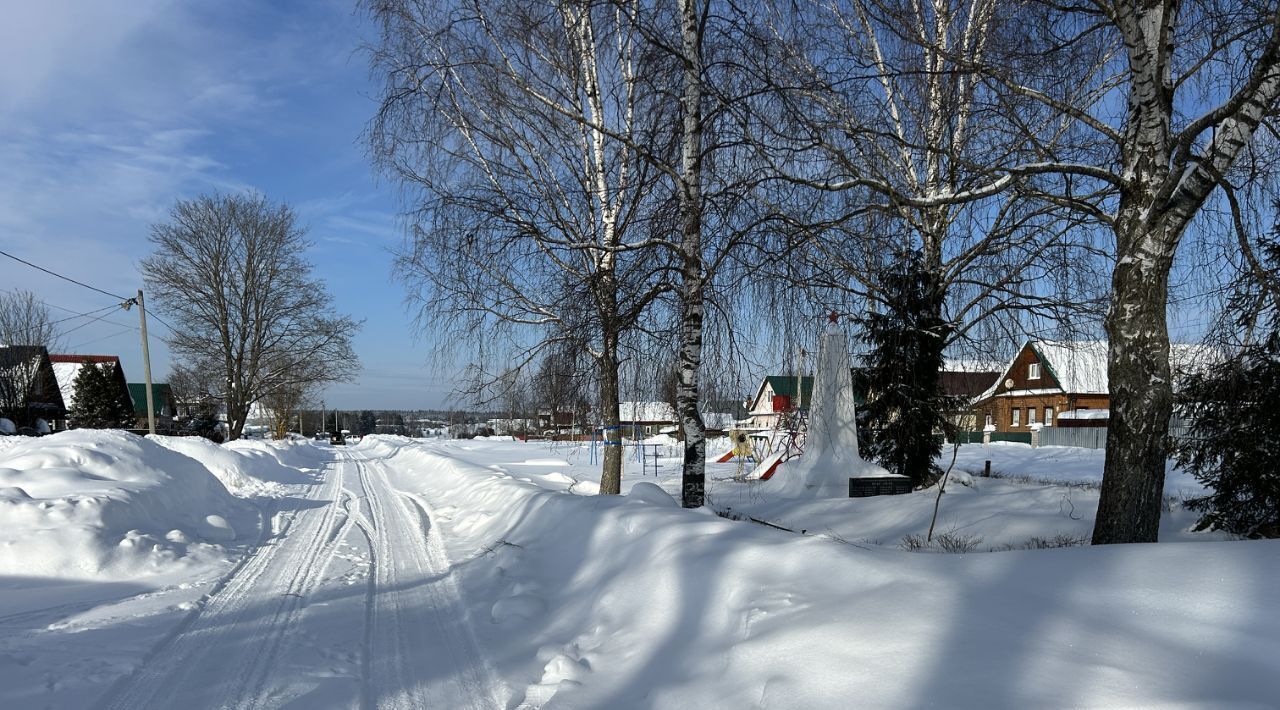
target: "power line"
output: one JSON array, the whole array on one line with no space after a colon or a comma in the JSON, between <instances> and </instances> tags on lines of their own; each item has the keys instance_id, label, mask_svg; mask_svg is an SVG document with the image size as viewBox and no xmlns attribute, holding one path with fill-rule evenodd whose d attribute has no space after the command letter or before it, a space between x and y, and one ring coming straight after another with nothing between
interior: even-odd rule
<instances>
[{"instance_id":1,"label":"power line","mask_svg":"<svg viewBox=\"0 0 1280 710\"><path fill-rule=\"evenodd\" d=\"M131 331L135 331L139 329L135 327L129 327L123 330L117 331L109 335L97 338L71 346L65 349L73 352L88 345L120 336Z\"/></svg>"},{"instance_id":2,"label":"power line","mask_svg":"<svg viewBox=\"0 0 1280 710\"><path fill-rule=\"evenodd\" d=\"M121 304L112 305L86 312L80 312L61 306L49 303L38 298L33 298L33 300L46 306L74 314L71 316L47 322L49 323L31 325L22 331L22 338L25 338L41 328L54 326L71 321L120 308ZM122 323L107 319L104 314L81 325L56 335L59 337L85 326L99 322L113 325L135 331L140 330L139 326ZM15 295L19 293L11 289L0 289L1 290ZM9 337L16 337L14 333Z\"/></svg>"},{"instance_id":3,"label":"power line","mask_svg":"<svg viewBox=\"0 0 1280 710\"><path fill-rule=\"evenodd\" d=\"M0 250L0 254L14 260L48 274L69 282L94 291L121 301L126 301L130 299L123 297L84 283L37 265L2 250Z\"/></svg>"},{"instance_id":4,"label":"power line","mask_svg":"<svg viewBox=\"0 0 1280 710\"><path fill-rule=\"evenodd\" d=\"M36 297L29 292L24 291L23 293L31 296L35 301L51 308L73 314L76 316L88 315L70 308L52 303ZM122 327L131 328L135 330L139 330L138 326L121 323L117 321L104 320L103 322ZM0 290L15 295L20 295L19 291L9 288L0 288ZM101 309L122 307L120 303Z\"/></svg>"},{"instance_id":5,"label":"power line","mask_svg":"<svg viewBox=\"0 0 1280 710\"><path fill-rule=\"evenodd\" d=\"M105 320L105 315L104 315L81 324L62 333L60 335L64 337L69 334L87 326Z\"/></svg>"},{"instance_id":6,"label":"power line","mask_svg":"<svg viewBox=\"0 0 1280 710\"><path fill-rule=\"evenodd\" d=\"M119 308L119 306L114 305L87 312L78 314L69 317L29 326L22 332L24 337L31 334L34 331L84 317L91 316L107 310Z\"/></svg>"},{"instance_id":7,"label":"power line","mask_svg":"<svg viewBox=\"0 0 1280 710\"><path fill-rule=\"evenodd\" d=\"M173 333L178 333L177 329L170 325L162 319L152 311L147 312L147 317L155 320L166 327Z\"/></svg>"},{"instance_id":8,"label":"power line","mask_svg":"<svg viewBox=\"0 0 1280 710\"><path fill-rule=\"evenodd\" d=\"M94 315L109 310L113 310L119 308L119 305L112 305L92 311L81 313L65 318L49 322L47 325L55 325L80 318Z\"/></svg>"}]
</instances>

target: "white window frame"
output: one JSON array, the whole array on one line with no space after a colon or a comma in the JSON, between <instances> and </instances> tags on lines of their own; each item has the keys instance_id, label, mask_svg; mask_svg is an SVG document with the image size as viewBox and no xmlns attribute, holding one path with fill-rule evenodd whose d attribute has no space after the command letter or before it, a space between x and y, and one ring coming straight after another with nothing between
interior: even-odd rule
<instances>
[{"instance_id":1,"label":"white window frame","mask_svg":"<svg viewBox=\"0 0 1280 710\"><path fill-rule=\"evenodd\" d=\"M1032 406L1027 408L1028 417L1027 421L1027 425L1030 426L1036 424L1037 411L1036 407Z\"/></svg>"},{"instance_id":2,"label":"white window frame","mask_svg":"<svg viewBox=\"0 0 1280 710\"><path fill-rule=\"evenodd\" d=\"M993 416L989 413L985 415L985 419L984 426L992 426L992 422Z\"/></svg>"},{"instance_id":3,"label":"white window frame","mask_svg":"<svg viewBox=\"0 0 1280 710\"><path fill-rule=\"evenodd\" d=\"M1037 361L1029 364L1028 369L1028 380L1038 380L1041 378L1040 369L1040 365Z\"/></svg>"},{"instance_id":4,"label":"white window frame","mask_svg":"<svg viewBox=\"0 0 1280 710\"><path fill-rule=\"evenodd\" d=\"M1017 427L1021 426L1021 408L1015 407L1011 409L1011 427Z\"/></svg>"},{"instance_id":5,"label":"white window frame","mask_svg":"<svg viewBox=\"0 0 1280 710\"><path fill-rule=\"evenodd\" d=\"M1050 406L1046 406L1044 409L1044 426L1053 426L1054 415L1055 413L1054 407Z\"/></svg>"}]
</instances>

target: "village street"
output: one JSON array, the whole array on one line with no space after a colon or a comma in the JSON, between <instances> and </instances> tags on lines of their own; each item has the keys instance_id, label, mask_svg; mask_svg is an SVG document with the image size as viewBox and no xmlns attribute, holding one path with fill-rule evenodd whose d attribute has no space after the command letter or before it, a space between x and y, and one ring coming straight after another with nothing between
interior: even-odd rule
<instances>
[{"instance_id":1,"label":"village street","mask_svg":"<svg viewBox=\"0 0 1280 710\"><path fill-rule=\"evenodd\" d=\"M1101 458L1070 449L1009 444L967 447L960 464L970 471L989 457L1000 470L1057 472L1065 481L982 478L960 470L937 523L956 555L907 544L928 527L933 491L862 499L788 499L769 482L738 481L733 463L711 466L710 509L682 510L669 495L680 486L674 447L658 443L657 476L629 457L623 496L599 496L589 444L373 437L348 448L301 442L237 442L222 447L198 439L88 431L5 441L0 454L3 573L0 584L0 706L64 708L781 708L843 707L850 696L866 708L1096 706L1265 707L1280 691L1269 668L1280 633L1269 595L1280 569L1276 545L1186 533L1187 514L1170 514L1166 545L1070 547L1091 522Z\"/></svg>"},{"instance_id":2,"label":"village street","mask_svg":"<svg viewBox=\"0 0 1280 710\"><path fill-rule=\"evenodd\" d=\"M297 707L494 708L485 667L458 609L457 592L450 579L427 511L420 501L389 487L383 464L362 454L335 449L335 459L323 468L322 481L304 497L277 500L270 538L226 579L219 590L133 673L118 684L100 706L110 708L224 707L229 708L279 707L295 702Z\"/></svg>"}]
</instances>

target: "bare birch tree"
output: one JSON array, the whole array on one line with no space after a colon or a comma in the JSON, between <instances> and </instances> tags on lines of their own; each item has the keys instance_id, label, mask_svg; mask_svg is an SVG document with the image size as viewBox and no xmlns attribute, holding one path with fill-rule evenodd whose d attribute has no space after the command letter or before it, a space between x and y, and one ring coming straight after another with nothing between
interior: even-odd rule
<instances>
[{"instance_id":1,"label":"bare birch tree","mask_svg":"<svg viewBox=\"0 0 1280 710\"><path fill-rule=\"evenodd\" d=\"M1022 182L991 190L1008 166L1029 162L1036 153L1023 133L1030 129L1049 151L1062 139L1055 117L1006 100L973 68L1004 40L1012 14L999 14L996 0L937 0L925 3L870 0L821 0L795 14L785 7L768 20L767 30L781 45L758 55L760 70L778 90L772 114L778 136L762 143L761 150L789 180L831 195L808 198L821 203L798 232L804 240L798 249L808 285L835 301L847 294L888 308L878 275L906 252L919 250L925 267L948 296L942 304L955 341L971 340L992 317L1023 319L1028 325L1100 318L1100 292L1090 292L1085 265L1093 264L1091 242L1098 221L1085 214L1062 212L1053 198ZM1086 96L1089 85L1071 87Z\"/></svg>"},{"instance_id":2,"label":"bare birch tree","mask_svg":"<svg viewBox=\"0 0 1280 710\"><path fill-rule=\"evenodd\" d=\"M771 178L748 159L750 136L743 125L751 96L760 89L743 54L752 50L743 31L753 10L711 0L678 0L674 3L630 3L647 42L675 65L666 90L678 107L677 149L670 153L646 150L642 155L666 175L673 186L676 200L676 236L668 246L676 279L676 413L684 446L681 502L684 507L701 507L705 501L705 426L700 409L704 402L708 331L733 342L733 318L725 317L743 289L729 276L745 250L758 242L774 214L758 199L757 190Z\"/></svg>"},{"instance_id":3,"label":"bare birch tree","mask_svg":"<svg viewBox=\"0 0 1280 710\"><path fill-rule=\"evenodd\" d=\"M662 71L634 23L634 3L490 0L444 3L421 0L380 0L368 6L383 28L380 45L373 50L373 66L385 83L381 108L371 127L372 155L405 188L414 234L398 265L426 324L442 326L480 342L507 341L523 345L515 365L531 364L543 350L564 347L589 353L596 365L604 448L601 493L619 494L621 478L618 363L621 340L667 288L653 249L669 238L656 216L669 190L658 189L663 176L638 152L669 150L671 112L653 89L652 76Z\"/></svg>"},{"instance_id":4,"label":"bare birch tree","mask_svg":"<svg viewBox=\"0 0 1280 710\"><path fill-rule=\"evenodd\" d=\"M1158 532L1172 400L1167 319L1169 280L1181 240L1211 198L1229 198L1239 182L1261 178L1238 169L1242 157L1258 144L1257 129L1273 119L1280 90L1280 17L1274 3L1249 0L1227 4L1213 0L1097 0L1067 5L1037 1L1015 4L965 3L968 18L983 18L982 6L991 8L992 38L979 53L964 33L919 31L948 24L950 0L927 3L868 0L858 5L872 22L941 61L893 69L887 75L953 73L983 92L1008 135L1015 137L1016 150L971 156L979 175L967 184L941 184L938 191L890 182L861 164L844 165L842 172L813 181L823 189L858 189L887 197L892 204L927 210L979 202L1012 189L1105 226L1114 262L1104 325L1109 338L1110 427L1102 495L1093 539L1095 543L1155 541ZM932 152L937 135L906 140Z\"/></svg>"}]
</instances>

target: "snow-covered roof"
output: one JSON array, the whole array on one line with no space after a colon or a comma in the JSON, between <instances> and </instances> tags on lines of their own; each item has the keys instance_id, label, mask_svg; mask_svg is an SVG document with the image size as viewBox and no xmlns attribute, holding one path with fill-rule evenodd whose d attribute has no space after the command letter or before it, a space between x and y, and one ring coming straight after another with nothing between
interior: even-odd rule
<instances>
[{"instance_id":1,"label":"snow-covered roof","mask_svg":"<svg viewBox=\"0 0 1280 710\"><path fill-rule=\"evenodd\" d=\"M1031 346L1038 354L1042 363L1049 368L1064 392L1080 394L1108 394L1107 363L1107 341L1055 341L1041 340L1030 342Z\"/></svg>"},{"instance_id":2,"label":"snow-covered roof","mask_svg":"<svg viewBox=\"0 0 1280 710\"><path fill-rule=\"evenodd\" d=\"M1000 372L1006 364L1002 361L967 358L945 357L942 372L984 373L991 372Z\"/></svg>"},{"instance_id":3,"label":"snow-covered roof","mask_svg":"<svg viewBox=\"0 0 1280 710\"><path fill-rule=\"evenodd\" d=\"M1011 390L991 395L985 395L981 398L985 398L990 396L1003 397L1030 396L1035 396L1057 394L1063 390L1050 388L1041 388L1039 389L1027 389Z\"/></svg>"},{"instance_id":4,"label":"snow-covered roof","mask_svg":"<svg viewBox=\"0 0 1280 710\"><path fill-rule=\"evenodd\" d=\"M1061 412L1056 416L1060 420L1064 419L1079 420L1088 420L1109 419L1109 409L1080 409L1078 410Z\"/></svg>"},{"instance_id":5,"label":"snow-covered roof","mask_svg":"<svg viewBox=\"0 0 1280 710\"><path fill-rule=\"evenodd\" d=\"M620 420L628 422L676 422L676 415L674 409L668 402L620 402Z\"/></svg>"},{"instance_id":6,"label":"snow-covered roof","mask_svg":"<svg viewBox=\"0 0 1280 710\"><path fill-rule=\"evenodd\" d=\"M704 412L702 415L705 427L709 429L716 429L727 430L733 428L735 423L735 418L731 413L709 412Z\"/></svg>"},{"instance_id":7,"label":"snow-covered roof","mask_svg":"<svg viewBox=\"0 0 1280 710\"><path fill-rule=\"evenodd\" d=\"M84 363L60 362L54 362L52 365L59 389L60 389L63 401L68 407L72 406L74 391L75 393L74 381Z\"/></svg>"},{"instance_id":8,"label":"snow-covered roof","mask_svg":"<svg viewBox=\"0 0 1280 710\"><path fill-rule=\"evenodd\" d=\"M1104 340L1073 341L1032 340L1023 347L1030 346L1059 383L1061 390L1020 390L1003 393L1011 395L1028 394L1045 394L1060 391L1073 394L1109 394L1109 385L1107 364L1108 342ZM1224 358L1224 353L1219 349L1204 345L1175 343L1170 346L1171 368L1175 375L1201 371ZM1001 370L1002 374L987 390L977 397L976 402L996 395L998 389L1005 380L1022 349Z\"/></svg>"},{"instance_id":9,"label":"snow-covered roof","mask_svg":"<svg viewBox=\"0 0 1280 710\"><path fill-rule=\"evenodd\" d=\"M72 406L75 391L74 382L82 366L87 362L91 362L100 367L119 367L119 357L111 355L49 354L49 356L63 401L68 408ZM127 401L132 407L132 399L125 384L121 379L121 386L124 391L124 395L130 397Z\"/></svg>"}]
</instances>

